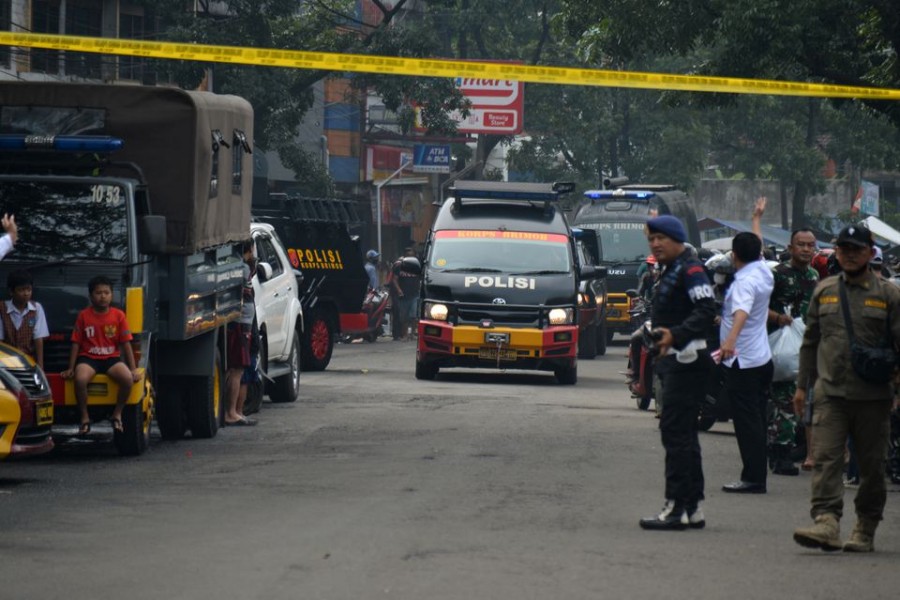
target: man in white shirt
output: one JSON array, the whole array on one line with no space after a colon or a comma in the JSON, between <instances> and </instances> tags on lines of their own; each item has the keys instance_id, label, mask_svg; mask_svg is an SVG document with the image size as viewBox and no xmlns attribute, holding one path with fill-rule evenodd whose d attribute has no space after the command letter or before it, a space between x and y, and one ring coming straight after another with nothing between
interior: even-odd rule
<instances>
[{"instance_id":1,"label":"man in white shirt","mask_svg":"<svg viewBox=\"0 0 900 600\"><path fill-rule=\"evenodd\" d=\"M747 232L736 235L732 243L733 260L736 270L735 279L725 297L720 331L723 380L731 405L735 432L743 465L740 480L723 486L723 491L733 493L765 493L767 470L767 422L766 409L773 368L767 330L768 308L774 285L774 278L770 268L761 258L761 241L754 233Z\"/></svg>"}]
</instances>

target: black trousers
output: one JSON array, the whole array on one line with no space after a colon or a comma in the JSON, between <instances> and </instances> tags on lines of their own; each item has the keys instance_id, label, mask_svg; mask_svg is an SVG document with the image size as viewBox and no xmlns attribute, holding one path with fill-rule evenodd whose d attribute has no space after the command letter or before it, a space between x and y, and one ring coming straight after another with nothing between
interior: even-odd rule
<instances>
[{"instance_id":1,"label":"black trousers","mask_svg":"<svg viewBox=\"0 0 900 600\"><path fill-rule=\"evenodd\" d=\"M765 485L767 476L767 406L769 390L773 373L773 365L771 361L762 366L743 369L739 367L739 358L730 366L722 366L724 383L730 402L735 433L743 465L740 477L741 481Z\"/></svg>"},{"instance_id":2,"label":"black trousers","mask_svg":"<svg viewBox=\"0 0 900 600\"><path fill-rule=\"evenodd\" d=\"M700 403L704 399L706 386L697 384L708 379L712 364L707 353L701 353L694 368L685 371L679 366L672 368L662 368L660 375L664 400L659 425L662 443L666 453L665 462L665 495L667 500L674 500L679 506L691 509L704 497L704 481L701 451L698 434L698 415Z\"/></svg>"}]
</instances>

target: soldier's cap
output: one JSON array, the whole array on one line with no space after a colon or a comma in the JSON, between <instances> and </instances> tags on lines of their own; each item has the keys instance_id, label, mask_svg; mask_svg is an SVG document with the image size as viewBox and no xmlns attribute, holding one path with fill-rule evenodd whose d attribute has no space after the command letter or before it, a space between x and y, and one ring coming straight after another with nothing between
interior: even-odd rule
<instances>
[{"instance_id":1,"label":"soldier's cap","mask_svg":"<svg viewBox=\"0 0 900 600\"><path fill-rule=\"evenodd\" d=\"M686 242L687 236L683 223L678 218L671 215L663 215L648 220L646 223L647 228L650 233L660 233L680 243Z\"/></svg>"},{"instance_id":2,"label":"soldier's cap","mask_svg":"<svg viewBox=\"0 0 900 600\"><path fill-rule=\"evenodd\" d=\"M839 233L834 245L841 246L852 245L860 247L873 247L874 241L871 232L867 227L860 225L851 225L842 229Z\"/></svg>"}]
</instances>

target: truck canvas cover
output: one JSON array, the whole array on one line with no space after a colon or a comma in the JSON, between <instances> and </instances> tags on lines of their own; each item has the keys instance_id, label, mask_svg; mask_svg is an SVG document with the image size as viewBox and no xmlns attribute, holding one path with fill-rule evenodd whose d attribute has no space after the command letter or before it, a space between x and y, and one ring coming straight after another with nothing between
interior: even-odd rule
<instances>
[{"instance_id":1,"label":"truck canvas cover","mask_svg":"<svg viewBox=\"0 0 900 600\"><path fill-rule=\"evenodd\" d=\"M252 109L247 101L239 97L161 87L121 85L96 85L50 82L0 82L0 133L46 135L107 135L123 139L125 147L111 156L112 162L131 162L140 167L149 186L151 213L165 216L167 224L167 253L191 254L205 248L248 238L252 179L252 162L248 140L252 139L253 123Z\"/></svg>"}]
</instances>

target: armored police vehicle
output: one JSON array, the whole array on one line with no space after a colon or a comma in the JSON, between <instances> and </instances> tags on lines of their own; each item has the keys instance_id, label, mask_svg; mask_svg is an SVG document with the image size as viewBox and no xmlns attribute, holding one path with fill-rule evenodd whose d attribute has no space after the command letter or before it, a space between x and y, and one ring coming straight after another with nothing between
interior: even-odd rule
<instances>
[{"instance_id":1,"label":"armored police vehicle","mask_svg":"<svg viewBox=\"0 0 900 600\"><path fill-rule=\"evenodd\" d=\"M646 221L654 215L672 214L682 220L688 235L688 241L699 249L700 243L699 228L690 198L683 192L670 185L638 184L625 184L613 189L591 190L584 192L585 199L575 210L572 219L573 227L596 231L602 255L602 263L607 269L608 304L606 310L606 329L607 341L611 340L615 333L631 334L634 328L628 311L631 307L631 300L626 294L626 290L639 288L638 270L648 255L648 246L644 229Z\"/></svg>"},{"instance_id":2,"label":"armored police vehicle","mask_svg":"<svg viewBox=\"0 0 900 600\"><path fill-rule=\"evenodd\" d=\"M457 182L438 212L426 242L421 292L415 374L418 379L433 379L441 368L457 367L553 371L560 384L575 384L577 376L579 282L603 276L603 268L581 264L571 229L556 203L561 194L572 191L574 184L562 183L549 184L490 182Z\"/></svg>"}]
</instances>

